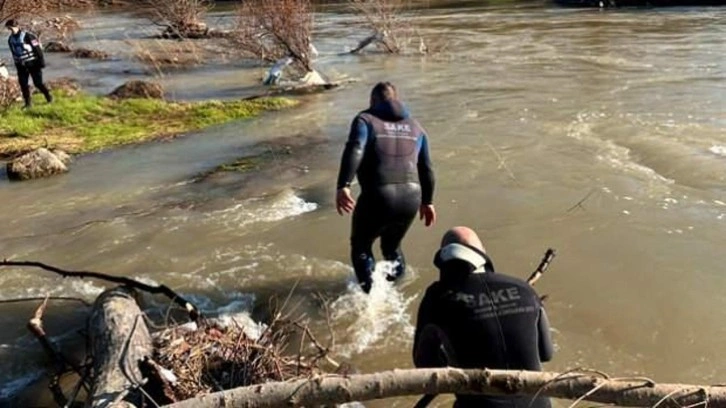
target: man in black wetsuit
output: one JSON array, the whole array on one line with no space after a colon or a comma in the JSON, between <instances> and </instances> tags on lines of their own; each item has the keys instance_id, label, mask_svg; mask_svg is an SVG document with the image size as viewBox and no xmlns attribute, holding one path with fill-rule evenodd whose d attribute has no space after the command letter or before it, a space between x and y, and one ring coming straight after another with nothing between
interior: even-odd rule
<instances>
[{"instance_id":1,"label":"man in black wetsuit","mask_svg":"<svg viewBox=\"0 0 726 408\"><path fill-rule=\"evenodd\" d=\"M32 33L22 30L16 20L12 19L6 22L5 27L11 31L8 41L9 47L13 57L17 71L18 79L22 94L25 104L24 108L29 108L32 104L31 96L29 86L29 78L32 77L34 86L44 95L47 102L52 102L52 97L49 91L43 82L42 71L45 66L44 54L40 43L37 37Z\"/></svg>"},{"instance_id":2,"label":"man in black wetsuit","mask_svg":"<svg viewBox=\"0 0 726 408\"><path fill-rule=\"evenodd\" d=\"M429 153L427 137L420 125L411 117L402 102L398 99L395 87L389 81L376 84L371 93L370 107L356 116L352 123L350 133L343 153L337 184L336 209L340 214L353 212L351 238L351 258L356 275L362 289L368 294L372 284L372 274L375 263L372 251L373 241L380 237L381 252L385 260L396 261L394 272L386 278L390 281L400 278L405 270L405 261L400 245L418 210L427 227L435 223L436 213L433 205L434 177ZM362 191L357 202L352 197L350 186L356 174Z\"/></svg>"},{"instance_id":3,"label":"man in black wetsuit","mask_svg":"<svg viewBox=\"0 0 726 408\"><path fill-rule=\"evenodd\" d=\"M414 341L413 357L416 367L441 367L517 369L537 371L541 370L541 362L549 361L553 354L548 320L540 298L531 286L521 279L494 272L494 266L475 232L466 227L455 227L448 231L442 239L441 248L435 256L434 263L440 270L440 280L429 286L419 308ZM540 397L532 401L531 397L468 395L457 395L455 408L550 408L550 399Z\"/></svg>"}]
</instances>

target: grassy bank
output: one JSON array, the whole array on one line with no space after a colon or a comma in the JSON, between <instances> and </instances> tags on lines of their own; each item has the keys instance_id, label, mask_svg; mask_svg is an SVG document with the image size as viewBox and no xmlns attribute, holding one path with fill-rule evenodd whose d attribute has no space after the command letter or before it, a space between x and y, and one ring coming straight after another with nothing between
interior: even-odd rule
<instances>
[{"instance_id":1,"label":"grassy bank","mask_svg":"<svg viewBox=\"0 0 726 408\"><path fill-rule=\"evenodd\" d=\"M63 149L70 153L84 153L114 146L172 137L209 126L239 119L251 118L267 110L275 110L295 105L296 101L284 98L264 98L247 101L170 102L152 99L134 99L118 100L80 93L71 96L56 92L53 104L46 104L41 95L36 95L36 106L26 111L17 106L0 115L0 156L8 157L43 146Z\"/></svg>"}]
</instances>

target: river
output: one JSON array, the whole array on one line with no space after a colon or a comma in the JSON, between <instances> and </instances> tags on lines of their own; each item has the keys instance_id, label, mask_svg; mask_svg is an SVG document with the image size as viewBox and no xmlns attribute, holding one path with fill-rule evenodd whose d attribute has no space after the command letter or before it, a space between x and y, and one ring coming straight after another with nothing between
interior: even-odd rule
<instances>
[{"instance_id":1,"label":"river","mask_svg":"<svg viewBox=\"0 0 726 408\"><path fill-rule=\"evenodd\" d=\"M661 382L723 383L726 364L719 352L726 330L726 278L724 274L726 229L726 8L612 9L564 9L538 3L457 6L436 4L415 11L413 19L420 32L444 49L432 56L338 55L368 33L353 17L330 5L316 12L314 42L320 53L317 66L330 77L356 80L340 89L302 98L302 106L249 121L213 127L173 141L121 148L77 158L69 175L25 183L0 182L0 257L41 261L64 268L102 271L169 285L197 301L208 312L252 313L266 305L270 294L284 298L299 280L293 297L324 334L323 309L312 295L320 291L329 299L338 355L364 372L412 365L410 351L415 314L424 289L438 276L431 261L442 233L453 225L467 225L478 231L500 271L526 278L549 246L558 254L537 288L545 295L557 350L549 371L588 366L619 376L646 375ZM393 81L428 132L437 178L435 201L440 220L432 229L416 222L403 243L410 271L397 287L377 286L369 300L356 291L348 261L349 218L336 214L333 201L338 162L352 117L366 106L371 85L382 80ZM0 399L42 373L42 353L24 326L36 303L0 305ZM239 97L255 91L264 70L233 61L165 75L159 79L175 98ZM101 282L66 279L31 269L4 269L0 275L0 299L50 295L93 299L104 287ZM107 62L88 62L52 55L46 76L76 75L91 92L107 92L130 76L142 76L130 57ZM288 138L297 154L256 175L216 177L203 183L189 182L195 175L254 150L256 142ZM146 23L126 14L84 15L85 29L77 34L78 43L121 53L127 39L140 36ZM75 336L85 310L75 303L52 303L46 317L47 331L60 340ZM372 407L411 407L413 398L368 403ZM452 400L439 398L440 407Z\"/></svg>"}]
</instances>

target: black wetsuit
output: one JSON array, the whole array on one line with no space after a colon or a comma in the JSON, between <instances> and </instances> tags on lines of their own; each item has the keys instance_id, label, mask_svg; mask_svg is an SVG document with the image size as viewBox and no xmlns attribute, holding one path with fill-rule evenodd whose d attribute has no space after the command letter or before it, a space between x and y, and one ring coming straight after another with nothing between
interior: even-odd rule
<instances>
[{"instance_id":1,"label":"black wetsuit","mask_svg":"<svg viewBox=\"0 0 726 408\"><path fill-rule=\"evenodd\" d=\"M337 185L338 189L349 186L356 174L360 184L361 190L352 218L351 245L351 258L356 275L364 291L368 292L372 283L371 276L375 263L372 251L372 243L380 236L381 251L384 259L398 262L395 272L389 279L398 279L405 270L405 262L400 245L421 204L431 204L433 199L434 179L426 134L417 122L411 118L404 106L398 101L382 103L357 115L352 123L350 134L343 153Z\"/></svg>"},{"instance_id":2,"label":"black wetsuit","mask_svg":"<svg viewBox=\"0 0 726 408\"><path fill-rule=\"evenodd\" d=\"M33 83L38 90L43 94L48 102L52 101L52 96L43 81L42 70L45 66L44 56L40 42L34 34L20 30L18 33L9 35L8 43L15 63L17 71L19 83L26 107L31 105L31 98L28 79L32 77Z\"/></svg>"},{"instance_id":3,"label":"black wetsuit","mask_svg":"<svg viewBox=\"0 0 726 408\"><path fill-rule=\"evenodd\" d=\"M437 367L446 365L464 368L520 369L537 371L541 370L541 362L551 360L553 352L547 317L539 297L529 284L517 278L493 272L480 273L465 273L446 281L435 282L427 290L419 309L414 345L414 362L417 367ZM457 395L455 408L550 408L549 398L538 398L533 402L530 397L502 397L475 395ZM454 275L449 273L443 265L442 277Z\"/></svg>"}]
</instances>

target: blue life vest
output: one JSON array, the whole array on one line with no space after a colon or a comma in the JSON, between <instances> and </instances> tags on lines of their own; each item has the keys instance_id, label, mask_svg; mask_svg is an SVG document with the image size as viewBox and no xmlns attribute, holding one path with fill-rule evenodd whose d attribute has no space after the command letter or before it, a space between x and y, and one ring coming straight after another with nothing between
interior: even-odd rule
<instances>
[{"instance_id":1,"label":"blue life vest","mask_svg":"<svg viewBox=\"0 0 726 408\"><path fill-rule=\"evenodd\" d=\"M24 65L28 62L35 60L37 57L32 46L25 43L26 31L21 31L16 35L10 35L9 40L9 46L14 59L15 63L20 65Z\"/></svg>"}]
</instances>

